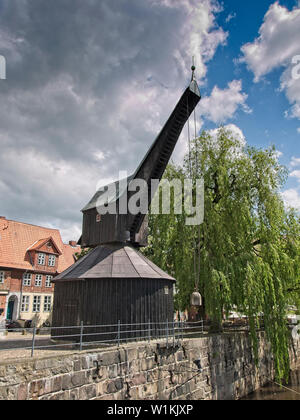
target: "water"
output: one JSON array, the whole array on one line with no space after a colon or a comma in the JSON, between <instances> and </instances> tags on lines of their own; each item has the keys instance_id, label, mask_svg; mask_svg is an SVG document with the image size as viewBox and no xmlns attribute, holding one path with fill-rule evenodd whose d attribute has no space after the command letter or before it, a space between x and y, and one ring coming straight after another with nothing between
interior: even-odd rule
<instances>
[{"instance_id":1,"label":"water","mask_svg":"<svg viewBox=\"0 0 300 420\"><path fill-rule=\"evenodd\" d=\"M285 388L278 385L274 383L271 383L249 395L242 400L300 400L300 368L292 372L290 376L289 384L284 384Z\"/></svg>"}]
</instances>

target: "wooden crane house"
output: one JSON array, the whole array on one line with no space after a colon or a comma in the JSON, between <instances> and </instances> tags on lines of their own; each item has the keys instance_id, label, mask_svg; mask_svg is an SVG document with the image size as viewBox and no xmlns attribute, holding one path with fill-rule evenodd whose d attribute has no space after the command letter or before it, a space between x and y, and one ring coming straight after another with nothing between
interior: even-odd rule
<instances>
[{"instance_id":1,"label":"wooden crane house","mask_svg":"<svg viewBox=\"0 0 300 420\"><path fill-rule=\"evenodd\" d=\"M80 242L82 246L92 248L90 252L54 279L55 291L52 323L54 327L74 326L82 324L87 325L112 325L118 323L127 324L152 322L156 323L174 320L173 290L175 279L154 264L139 252L139 248L147 245L147 217L143 214L123 214L119 211L121 198L126 192L128 201L133 193L129 191L129 185L132 180L141 179L145 181L150 191L152 179L161 180L179 137L185 124L201 98L200 92L193 73L192 80L185 90L164 126L147 152L134 174L121 183L115 182L115 195L110 197L110 202L115 204L116 214L99 214L99 201L105 188L98 191L82 210L83 216L82 236ZM148 207L150 206L154 191L148 194Z\"/></svg>"}]
</instances>

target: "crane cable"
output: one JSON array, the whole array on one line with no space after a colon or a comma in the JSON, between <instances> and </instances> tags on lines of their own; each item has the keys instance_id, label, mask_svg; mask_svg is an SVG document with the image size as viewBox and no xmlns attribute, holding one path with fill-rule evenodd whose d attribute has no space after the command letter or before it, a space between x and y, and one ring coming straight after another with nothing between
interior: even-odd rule
<instances>
[{"instance_id":1,"label":"crane cable","mask_svg":"<svg viewBox=\"0 0 300 420\"><path fill-rule=\"evenodd\" d=\"M195 286L194 293L199 293L199 284L200 270L200 266L197 267L197 242L196 238L194 238L194 284ZM192 165L191 150L191 144L190 125L189 116L190 118L189 109L189 105L187 102L188 122L188 138L189 160L189 166L190 178L192 181L193 177ZM197 136L197 135L196 112L194 107L194 138L196 149L195 160L196 168L195 166L196 172L196 176L198 173L198 150L196 142ZM191 69L192 71L192 75L191 82L194 81L194 73L195 71L194 58L193 56ZM200 264L199 260L198 264Z\"/></svg>"}]
</instances>

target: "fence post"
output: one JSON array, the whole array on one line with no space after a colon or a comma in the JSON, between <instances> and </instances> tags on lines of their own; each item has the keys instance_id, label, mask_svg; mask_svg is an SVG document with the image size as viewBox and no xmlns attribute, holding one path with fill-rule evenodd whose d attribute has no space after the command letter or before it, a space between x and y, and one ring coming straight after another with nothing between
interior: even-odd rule
<instances>
[{"instance_id":1,"label":"fence post","mask_svg":"<svg viewBox=\"0 0 300 420\"><path fill-rule=\"evenodd\" d=\"M148 343L150 343L151 339L151 325L150 320L149 318L148 325Z\"/></svg>"},{"instance_id":2,"label":"fence post","mask_svg":"<svg viewBox=\"0 0 300 420\"><path fill-rule=\"evenodd\" d=\"M80 332L80 351L82 351L83 341L83 321L81 321Z\"/></svg>"},{"instance_id":3,"label":"fence post","mask_svg":"<svg viewBox=\"0 0 300 420\"><path fill-rule=\"evenodd\" d=\"M173 349L175 346L175 321L173 318Z\"/></svg>"},{"instance_id":4,"label":"fence post","mask_svg":"<svg viewBox=\"0 0 300 420\"><path fill-rule=\"evenodd\" d=\"M168 349L168 334L169 336L168 332L169 334L168 327L168 320L167 318L166 325L166 345Z\"/></svg>"},{"instance_id":5,"label":"fence post","mask_svg":"<svg viewBox=\"0 0 300 420\"><path fill-rule=\"evenodd\" d=\"M117 337L118 343L118 348L120 345L120 320L118 320L118 333Z\"/></svg>"},{"instance_id":6,"label":"fence post","mask_svg":"<svg viewBox=\"0 0 300 420\"><path fill-rule=\"evenodd\" d=\"M34 353L35 343L36 327L35 325L33 328L32 344L31 353L31 357L33 357Z\"/></svg>"}]
</instances>

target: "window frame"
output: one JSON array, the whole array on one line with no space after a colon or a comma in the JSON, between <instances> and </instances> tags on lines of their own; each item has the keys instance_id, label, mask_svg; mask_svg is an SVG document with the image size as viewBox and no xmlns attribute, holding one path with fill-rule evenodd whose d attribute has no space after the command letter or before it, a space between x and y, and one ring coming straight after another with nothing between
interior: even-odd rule
<instances>
[{"instance_id":1,"label":"window frame","mask_svg":"<svg viewBox=\"0 0 300 420\"><path fill-rule=\"evenodd\" d=\"M5 271L1 270L0 273L0 284L4 284L5 278Z\"/></svg>"},{"instance_id":2,"label":"window frame","mask_svg":"<svg viewBox=\"0 0 300 420\"><path fill-rule=\"evenodd\" d=\"M23 273L22 285L25 287L29 287L31 286L32 278L32 273Z\"/></svg>"},{"instance_id":3,"label":"window frame","mask_svg":"<svg viewBox=\"0 0 300 420\"><path fill-rule=\"evenodd\" d=\"M48 266L51 267L55 267L56 263L56 255L52 254L49 254L48 259Z\"/></svg>"},{"instance_id":4,"label":"window frame","mask_svg":"<svg viewBox=\"0 0 300 420\"><path fill-rule=\"evenodd\" d=\"M46 295L45 297L44 295L43 311L44 312L50 313L51 312L52 304L52 296L50 295Z\"/></svg>"},{"instance_id":5,"label":"window frame","mask_svg":"<svg viewBox=\"0 0 300 420\"><path fill-rule=\"evenodd\" d=\"M51 282L53 278L53 276L51 275L46 275L45 282L45 287L47 288L51 288L52 286Z\"/></svg>"},{"instance_id":6,"label":"window frame","mask_svg":"<svg viewBox=\"0 0 300 420\"><path fill-rule=\"evenodd\" d=\"M38 259L37 263L38 265L45 266L46 262L46 254L41 252L39 252L38 255ZM40 259L40 257L42 259L42 263Z\"/></svg>"},{"instance_id":7,"label":"window frame","mask_svg":"<svg viewBox=\"0 0 300 420\"><path fill-rule=\"evenodd\" d=\"M42 285L43 275L41 274L35 274L35 281L34 286L37 287L42 287ZM37 277L41 278L40 279L39 281L38 279L39 284L37 284Z\"/></svg>"},{"instance_id":8,"label":"window frame","mask_svg":"<svg viewBox=\"0 0 300 420\"><path fill-rule=\"evenodd\" d=\"M22 296L21 307L21 312L24 313L28 313L30 308L30 295L24 295Z\"/></svg>"},{"instance_id":9,"label":"window frame","mask_svg":"<svg viewBox=\"0 0 300 420\"><path fill-rule=\"evenodd\" d=\"M41 311L41 295L34 295L33 297L33 301L32 312L35 313L40 313Z\"/></svg>"}]
</instances>

